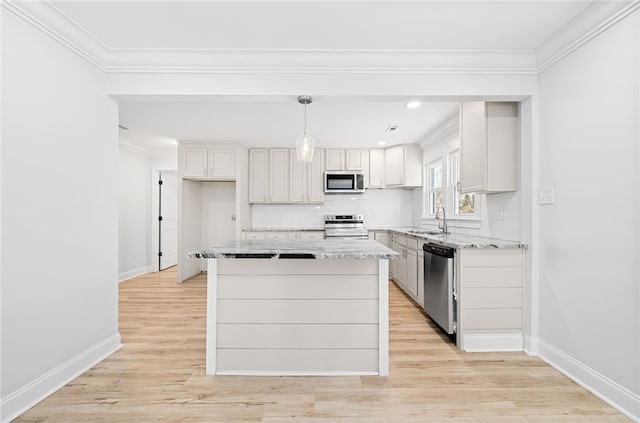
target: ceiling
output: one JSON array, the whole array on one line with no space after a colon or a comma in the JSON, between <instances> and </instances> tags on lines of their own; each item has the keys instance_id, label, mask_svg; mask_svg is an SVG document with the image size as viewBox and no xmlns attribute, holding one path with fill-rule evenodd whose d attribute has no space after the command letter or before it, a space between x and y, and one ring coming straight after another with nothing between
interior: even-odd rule
<instances>
[{"instance_id":1,"label":"ceiling","mask_svg":"<svg viewBox=\"0 0 640 423\"><path fill-rule=\"evenodd\" d=\"M524 52L531 54L596 3L591 1L530 1L514 0L484 1L380 0L322 1L300 0L226 1L49 1L49 5L110 54L124 54L133 57L138 53L185 52L206 54L329 52L359 53L364 52L482 52ZM239 141L249 147L270 146L290 146L303 128L304 108L293 95L274 97L124 97L120 99L120 124L129 130L121 130L121 136L131 143L148 150L171 148L170 140L210 140ZM415 110L403 106L411 97L390 96L385 98L348 97L317 97L308 107L309 128L319 147L375 147L378 141L386 141L388 145L418 142L457 111L456 98L445 101L428 101ZM399 125L394 133L384 132L389 125Z\"/></svg>"}]
</instances>

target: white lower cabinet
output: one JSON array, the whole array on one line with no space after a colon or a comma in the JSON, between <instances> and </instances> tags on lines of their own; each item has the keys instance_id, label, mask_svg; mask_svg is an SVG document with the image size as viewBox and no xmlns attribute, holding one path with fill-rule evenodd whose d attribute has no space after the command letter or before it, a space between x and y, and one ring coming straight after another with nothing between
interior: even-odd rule
<instances>
[{"instance_id":1,"label":"white lower cabinet","mask_svg":"<svg viewBox=\"0 0 640 423\"><path fill-rule=\"evenodd\" d=\"M418 278L417 287L417 303L424 307L424 254L423 247L424 243L419 241L418 245L417 256L417 280Z\"/></svg>"},{"instance_id":2,"label":"white lower cabinet","mask_svg":"<svg viewBox=\"0 0 640 423\"><path fill-rule=\"evenodd\" d=\"M390 260L390 276L396 283L402 289L415 301L422 306L424 301L423 294L423 285L424 281L423 272L423 265L424 261L422 249L423 242L421 242L416 238L391 232L390 237L392 239L390 247L400 254L399 260Z\"/></svg>"},{"instance_id":3,"label":"white lower cabinet","mask_svg":"<svg viewBox=\"0 0 640 423\"><path fill-rule=\"evenodd\" d=\"M415 299L417 299L418 293L418 285L417 258L417 251L406 248L406 253L406 281L405 279L407 292Z\"/></svg>"}]
</instances>

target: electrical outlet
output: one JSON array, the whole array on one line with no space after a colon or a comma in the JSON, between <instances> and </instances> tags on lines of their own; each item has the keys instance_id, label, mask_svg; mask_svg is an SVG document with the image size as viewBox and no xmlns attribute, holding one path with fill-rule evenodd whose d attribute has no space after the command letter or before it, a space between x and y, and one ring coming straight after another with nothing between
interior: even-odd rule
<instances>
[{"instance_id":1,"label":"electrical outlet","mask_svg":"<svg viewBox=\"0 0 640 423\"><path fill-rule=\"evenodd\" d=\"M539 204L542 205L547 205L554 204L554 189L553 187L549 187L547 188L541 188L539 191Z\"/></svg>"}]
</instances>

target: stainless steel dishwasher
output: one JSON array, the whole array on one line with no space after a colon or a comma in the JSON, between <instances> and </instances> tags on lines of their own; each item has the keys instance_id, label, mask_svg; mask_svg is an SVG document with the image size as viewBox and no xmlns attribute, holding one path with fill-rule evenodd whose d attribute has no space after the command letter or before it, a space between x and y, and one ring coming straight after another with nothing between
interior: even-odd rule
<instances>
[{"instance_id":1,"label":"stainless steel dishwasher","mask_svg":"<svg viewBox=\"0 0 640 423\"><path fill-rule=\"evenodd\" d=\"M424 257L424 309L431 319L435 321L447 334L454 334L456 329L456 316L455 269L454 262L456 249L428 243L423 245Z\"/></svg>"}]
</instances>

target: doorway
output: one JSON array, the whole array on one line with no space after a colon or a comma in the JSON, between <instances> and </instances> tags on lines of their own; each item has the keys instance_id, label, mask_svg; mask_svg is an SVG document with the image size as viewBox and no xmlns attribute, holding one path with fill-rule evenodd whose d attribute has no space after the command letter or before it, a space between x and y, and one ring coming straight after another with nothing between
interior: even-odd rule
<instances>
[{"instance_id":1,"label":"doorway","mask_svg":"<svg viewBox=\"0 0 640 423\"><path fill-rule=\"evenodd\" d=\"M158 174L158 187L157 200L158 204L157 225L157 243L153 243L157 259L157 270L161 271L177 265L177 179L175 171L160 171Z\"/></svg>"}]
</instances>

